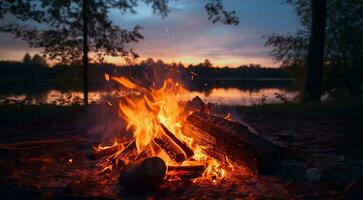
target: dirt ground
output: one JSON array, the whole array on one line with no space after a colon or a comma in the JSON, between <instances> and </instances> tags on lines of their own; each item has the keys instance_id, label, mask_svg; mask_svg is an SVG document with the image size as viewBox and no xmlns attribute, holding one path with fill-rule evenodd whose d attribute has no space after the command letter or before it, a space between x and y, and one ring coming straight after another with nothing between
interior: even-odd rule
<instances>
[{"instance_id":1,"label":"dirt ground","mask_svg":"<svg viewBox=\"0 0 363 200\"><path fill-rule=\"evenodd\" d=\"M311 118L299 116L271 113L238 111L237 116L256 128L260 135L276 144L287 148L291 155L283 160L281 170L276 174L269 176L246 176L237 171L229 172L226 178L215 184L204 180L200 180L193 183L184 183L176 190L170 189L143 195L129 194L117 184L117 175L98 175L95 161L89 159L93 144L97 144L105 140L105 132L111 132L121 127L113 122L117 119L101 114L97 115L98 108L85 112L71 112L66 115L30 123L14 128L1 130L0 143L0 199L356 199L361 197L363 172L363 122L361 117L345 118L338 118L332 115L328 115L323 118Z\"/></svg>"}]
</instances>

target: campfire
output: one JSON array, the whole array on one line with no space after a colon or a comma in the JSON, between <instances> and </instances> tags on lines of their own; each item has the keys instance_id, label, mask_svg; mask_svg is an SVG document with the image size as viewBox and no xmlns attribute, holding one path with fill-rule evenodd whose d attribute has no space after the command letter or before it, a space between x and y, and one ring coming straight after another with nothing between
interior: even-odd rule
<instances>
[{"instance_id":1,"label":"campfire","mask_svg":"<svg viewBox=\"0 0 363 200\"><path fill-rule=\"evenodd\" d=\"M194 183L198 180L210 181L216 184L224 179L231 172L236 170L246 175L251 175L259 173L268 173L277 168L279 160L279 148L258 136L252 128L246 124L231 121L231 115L222 116L214 112L213 105L204 103L198 96L190 101L184 100L188 92L181 84L168 79L159 88L154 85L150 87L146 87L126 77L111 77L107 74L105 79L118 83L122 90L127 92L119 101L117 107L120 118L127 123L126 131L132 131L132 137L125 139L115 139L112 145L107 146L101 144L94 148L93 158L97 161L101 174L118 174L119 182L126 190L137 192L151 191L167 186L173 183L184 182Z\"/></svg>"}]
</instances>

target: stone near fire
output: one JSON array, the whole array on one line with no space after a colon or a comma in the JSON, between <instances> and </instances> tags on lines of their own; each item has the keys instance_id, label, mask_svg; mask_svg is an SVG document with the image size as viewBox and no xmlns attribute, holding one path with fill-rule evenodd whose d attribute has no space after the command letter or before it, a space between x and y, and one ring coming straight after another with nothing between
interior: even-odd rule
<instances>
[{"instance_id":1,"label":"stone near fire","mask_svg":"<svg viewBox=\"0 0 363 200\"><path fill-rule=\"evenodd\" d=\"M157 157L151 157L132 163L126 167L124 171L122 171L119 177L119 182L127 191L135 193L141 193L150 192L158 188L163 182L166 172L167 168L165 162L161 158Z\"/></svg>"}]
</instances>

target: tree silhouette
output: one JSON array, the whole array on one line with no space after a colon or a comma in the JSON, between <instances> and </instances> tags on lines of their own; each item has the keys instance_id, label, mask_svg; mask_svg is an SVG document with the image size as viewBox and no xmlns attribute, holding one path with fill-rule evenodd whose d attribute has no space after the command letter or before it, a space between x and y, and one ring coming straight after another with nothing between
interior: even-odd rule
<instances>
[{"instance_id":1,"label":"tree silhouette","mask_svg":"<svg viewBox=\"0 0 363 200\"><path fill-rule=\"evenodd\" d=\"M30 64L32 61L32 59L29 53L26 53L23 58L23 60L22 60L24 64Z\"/></svg>"},{"instance_id":2,"label":"tree silhouette","mask_svg":"<svg viewBox=\"0 0 363 200\"><path fill-rule=\"evenodd\" d=\"M235 16L235 11L226 11L224 8L222 2L221 4L221 0L209 0L209 1L205 6L206 11L207 9L208 19L210 20L214 23L220 22L224 24L231 25L238 25L239 23L239 18Z\"/></svg>"},{"instance_id":3,"label":"tree silhouette","mask_svg":"<svg viewBox=\"0 0 363 200\"><path fill-rule=\"evenodd\" d=\"M137 42L143 38L139 31L140 27L136 26L130 31L113 24L109 17L109 13L111 9L116 9L123 13L136 13L135 8L139 2L143 2L151 6L154 12L165 17L169 11L168 6L169 0L66 0L62 1L56 0L21 0L17 1L9 0L3 0L0 4L0 19L6 14L10 14L23 21L31 21L47 25L40 28L37 26L30 27L21 25L14 23L1 27L2 31L13 33L15 37L23 39L29 43L31 47L44 49L43 54L49 59L55 59L65 63L82 63L83 67L83 80L84 104L88 105L88 74L89 52L93 53L96 59L94 61L102 62L105 56L122 57L129 60L139 56L130 49L126 48L126 44L133 42ZM238 24L238 19L233 12L228 12L224 10L220 0L208 0L206 6L209 18L215 22L221 22L225 24Z\"/></svg>"},{"instance_id":4,"label":"tree silhouette","mask_svg":"<svg viewBox=\"0 0 363 200\"><path fill-rule=\"evenodd\" d=\"M41 56L39 54L35 54L32 59L31 61L32 63L37 64L43 66L47 66L46 60Z\"/></svg>"},{"instance_id":5,"label":"tree silhouette","mask_svg":"<svg viewBox=\"0 0 363 200\"><path fill-rule=\"evenodd\" d=\"M205 59L204 63L204 67L209 67L207 68L213 67L212 63L207 59Z\"/></svg>"},{"instance_id":6,"label":"tree silhouette","mask_svg":"<svg viewBox=\"0 0 363 200\"><path fill-rule=\"evenodd\" d=\"M67 0L63 1L53 0L23 1L16 1L6 0L1 4L1 12L0 16L6 13L10 13L18 19L25 21L32 20L40 24L46 24L46 28L42 28L23 26L15 23L4 26L1 30L15 34L16 37L21 38L28 42L31 47L44 49L43 54L49 59L55 59L64 63L83 63L83 80L84 104L88 105L88 74L89 52L95 53L95 61L102 62L105 56L117 56L129 59L137 56L132 50L125 47L125 43L136 42L143 38L139 32L140 27L136 26L133 30L129 31L113 24L109 18L108 14L111 9L117 9L121 12L135 12L136 1L98 0L79 0L73 1ZM145 0L144 2L152 6L155 12L165 16L168 10L164 1L158 0L153 1Z\"/></svg>"},{"instance_id":7,"label":"tree silhouette","mask_svg":"<svg viewBox=\"0 0 363 200\"><path fill-rule=\"evenodd\" d=\"M358 75L360 70L363 56L363 39L361 36L363 33L363 1L351 0L330 0L326 6L326 26L324 52L324 71L329 72L324 75L325 88L328 81L330 85L334 78L336 82L339 78L344 86L344 83L349 90L358 90L363 81ZM275 34L269 36L265 46L273 46L271 54L277 61L282 61L282 67L295 66L296 75L305 73L299 69L307 70L308 53L311 33L312 23L312 1L290 0L286 1L293 6L298 17L299 29L296 33L283 35ZM332 77L329 71L336 71L333 75L342 77ZM319 15L323 14L324 10L319 10L317 14ZM306 66L305 69L299 66ZM309 49L314 49L311 45ZM314 40L320 42L323 40ZM304 80L308 80L307 76ZM329 76L330 80L326 78Z\"/></svg>"}]
</instances>

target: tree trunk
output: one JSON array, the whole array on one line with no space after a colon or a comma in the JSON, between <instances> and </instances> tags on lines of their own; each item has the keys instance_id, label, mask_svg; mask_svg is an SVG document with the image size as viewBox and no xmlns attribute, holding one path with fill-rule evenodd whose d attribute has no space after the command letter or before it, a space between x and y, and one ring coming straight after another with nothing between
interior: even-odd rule
<instances>
[{"instance_id":1,"label":"tree trunk","mask_svg":"<svg viewBox=\"0 0 363 200\"><path fill-rule=\"evenodd\" d=\"M82 3L82 11L83 31L83 75L83 87L84 101L84 105L87 106L88 104L88 61L89 63L88 56L89 47L88 44L88 0L83 0Z\"/></svg>"},{"instance_id":2,"label":"tree trunk","mask_svg":"<svg viewBox=\"0 0 363 200\"><path fill-rule=\"evenodd\" d=\"M326 8L327 4L326 0L312 0L312 21L310 37L308 53L307 64L307 72L306 76L304 100L309 101L319 102L321 98L322 73L323 71L323 62L325 39L326 15Z\"/></svg>"}]
</instances>

